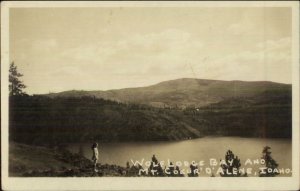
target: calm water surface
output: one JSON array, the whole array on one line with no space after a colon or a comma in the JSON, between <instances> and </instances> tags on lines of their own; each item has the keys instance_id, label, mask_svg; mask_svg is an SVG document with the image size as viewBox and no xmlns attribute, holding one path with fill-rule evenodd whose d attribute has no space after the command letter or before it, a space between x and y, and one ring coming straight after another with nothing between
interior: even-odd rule
<instances>
[{"instance_id":1,"label":"calm water surface","mask_svg":"<svg viewBox=\"0 0 300 191\"><path fill-rule=\"evenodd\" d=\"M261 158L263 147L267 145L271 147L272 155L279 165L279 168L292 169L292 147L291 140L287 139L269 139L251 138L229 137L206 137L197 139L171 142L149 142L127 143L101 143L99 146L99 162L103 164L115 164L125 167L128 160L132 166L131 160L136 161L147 161L151 160L152 155L155 154L158 160L167 162L169 160L173 162L179 161L183 162L186 161L190 162L195 161L197 162L204 161L204 165L200 174L200 176L210 176L210 174L205 172L205 168L213 166L209 166L210 159L215 159L219 161L225 158L225 152L229 149L241 159L242 168L252 168L252 175L248 176L258 176L254 173L259 171L259 167L263 166L262 164L250 165L245 165L246 160L249 159L253 160ZM87 143L85 144L73 144L68 146L68 150L74 153L81 153L90 160L92 156L91 143ZM291 173L286 173L279 176L291 176ZM217 166L211 171L215 172L219 166ZM179 169L189 169L183 166ZM216 176L220 175L214 173Z\"/></svg>"}]
</instances>

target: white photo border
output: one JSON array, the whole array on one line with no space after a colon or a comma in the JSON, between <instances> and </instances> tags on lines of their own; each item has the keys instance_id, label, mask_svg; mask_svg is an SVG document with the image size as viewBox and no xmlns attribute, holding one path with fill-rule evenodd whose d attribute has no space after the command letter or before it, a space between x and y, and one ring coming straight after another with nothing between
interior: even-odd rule
<instances>
[{"instance_id":1,"label":"white photo border","mask_svg":"<svg viewBox=\"0 0 300 191\"><path fill-rule=\"evenodd\" d=\"M299 90L299 2L295 1L281 1L277 2L271 1L251 1L247 2L237 1L220 1L216 2L210 1L147 1L122 1L84 2L80 1L68 2L33 1L21 2L2 2L1 5L1 153L2 189L5 190L297 190L300 188L299 183ZM292 110L292 177L277 177L267 178L260 177L228 178L216 177L212 178L202 177L193 178L189 177L177 178L152 178L138 177L140 178L125 177L121 178L115 177L110 178L106 177L72 178L16 178L8 176L8 151L9 147L8 138L8 79L9 57L9 8L16 8L41 7L121 7L119 6L130 7L291 7L292 11L292 101L293 105Z\"/></svg>"}]
</instances>

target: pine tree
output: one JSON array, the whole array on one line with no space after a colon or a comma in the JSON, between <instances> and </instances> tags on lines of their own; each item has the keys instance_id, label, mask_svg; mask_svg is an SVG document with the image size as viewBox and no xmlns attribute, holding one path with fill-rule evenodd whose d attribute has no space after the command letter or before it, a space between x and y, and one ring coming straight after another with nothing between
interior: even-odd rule
<instances>
[{"instance_id":1,"label":"pine tree","mask_svg":"<svg viewBox=\"0 0 300 191\"><path fill-rule=\"evenodd\" d=\"M234 154L231 150L229 150L226 152L225 159L225 164L222 164L221 167L222 168L224 173L220 173L221 176L224 177L240 177L241 175L240 171L239 173L239 169L241 166L240 160L237 155L236 157Z\"/></svg>"},{"instance_id":2,"label":"pine tree","mask_svg":"<svg viewBox=\"0 0 300 191\"><path fill-rule=\"evenodd\" d=\"M279 174L278 171L277 167L279 166L277 162L272 158L270 149L272 148L268 146L265 146L262 152L263 156L262 155L262 159L264 159L265 163L265 169L260 171L260 177L273 177Z\"/></svg>"},{"instance_id":3,"label":"pine tree","mask_svg":"<svg viewBox=\"0 0 300 191\"><path fill-rule=\"evenodd\" d=\"M161 164L160 166L160 162L157 159L155 155L152 156L152 161L150 166L148 170L148 171L151 177L152 176L156 176L160 177L165 176L164 169L163 171Z\"/></svg>"},{"instance_id":4,"label":"pine tree","mask_svg":"<svg viewBox=\"0 0 300 191\"><path fill-rule=\"evenodd\" d=\"M24 85L22 81L21 81L18 79L24 75L20 73L17 70L17 65L16 67L13 61L10 65L9 72L9 92L10 96L22 95L26 95L26 93L22 90L27 87Z\"/></svg>"},{"instance_id":5,"label":"pine tree","mask_svg":"<svg viewBox=\"0 0 300 191\"><path fill-rule=\"evenodd\" d=\"M192 164L190 166L190 173L187 175L190 177L198 177L199 175L198 168L199 167Z\"/></svg>"}]
</instances>

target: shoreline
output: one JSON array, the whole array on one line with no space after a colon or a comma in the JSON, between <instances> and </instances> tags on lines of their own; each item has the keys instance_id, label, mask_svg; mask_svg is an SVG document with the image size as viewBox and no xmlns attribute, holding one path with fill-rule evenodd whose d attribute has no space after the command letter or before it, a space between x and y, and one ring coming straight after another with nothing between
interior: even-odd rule
<instances>
[{"instance_id":1,"label":"shoreline","mask_svg":"<svg viewBox=\"0 0 300 191\"><path fill-rule=\"evenodd\" d=\"M121 177L141 177L143 176L150 177L158 175L140 174L140 168L144 172L152 168L148 165L130 163L129 160L127 165L125 159L123 163L126 167L115 161L102 161L102 163L98 162L97 166L98 172L94 172L93 163L89 156L82 153L76 151L74 152L66 147L48 147L29 145L21 144L23 143L10 142L9 155L9 176L12 177L110 177L114 176ZM207 163L208 159L202 158L206 162L202 164L199 163L200 177L215 176L219 176L219 174L204 174L206 167L211 167ZM189 170L189 166L185 167L179 165L179 170ZM163 171L159 176L172 176L165 173L167 171ZM152 159L147 157L144 162L150 163ZM240 162L244 163L247 158L241 157L239 153L236 154L244 160ZM167 170L169 166L162 165L162 170ZM159 153L154 153L159 155L160 162L165 160L165 158L161 158ZM169 160L175 163L177 168L177 164L176 160ZM189 174L183 174L184 177L189 176ZM279 162L281 168L283 163ZM221 160L224 156L219 156ZM276 161L279 158L275 157ZM216 160L219 160L217 156ZM220 165L216 166L220 168Z\"/></svg>"},{"instance_id":2,"label":"shoreline","mask_svg":"<svg viewBox=\"0 0 300 191\"><path fill-rule=\"evenodd\" d=\"M207 135L209 136L205 136L188 139L171 140L167 140L161 141L162 140L157 141L153 140L153 141L146 140L148 141L104 141L106 142L96 141L96 142L100 144L127 144L152 143L174 143L186 141L193 141L198 139L217 138L229 138L246 139L250 139L269 140L277 140L292 141L292 138L287 138L273 137L275 138L269 137L264 138L260 137L253 137L237 136L233 136L211 135ZM92 144L92 142L86 142L82 141L84 142L72 142L60 143L59 145L64 147L68 145L73 145L88 144ZM41 146L39 145L33 145L36 146ZM43 145L46 146L51 146L49 145ZM26 144L25 142L24 144Z\"/></svg>"}]
</instances>

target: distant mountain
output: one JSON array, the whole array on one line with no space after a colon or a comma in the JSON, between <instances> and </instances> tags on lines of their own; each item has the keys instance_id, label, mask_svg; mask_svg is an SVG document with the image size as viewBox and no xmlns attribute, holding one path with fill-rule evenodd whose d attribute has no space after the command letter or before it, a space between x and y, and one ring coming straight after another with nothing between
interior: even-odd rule
<instances>
[{"instance_id":1,"label":"distant mountain","mask_svg":"<svg viewBox=\"0 0 300 191\"><path fill-rule=\"evenodd\" d=\"M223 81L192 79L181 79L163 82L146 87L104 91L70 91L40 96L16 96L10 97L10 140L17 142L33 144L53 144L73 142L84 142L94 140L98 140L110 142L117 141L156 141L179 140L195 138L206 136L232 136L278 138L291 138L292 132L292 89L291 85L268 82Z\"/></svg>"},{"instance_id":2,"label":"distant mountain","mask_svg":"<svg viewBox=\"0 0 300 191\"><path fill-rule=\"evenodd\" d=\"M184 108L192 106L195 107L201 107L233 98L248 98L263 95L267 93L272 94L272 92L276 94L287 93L291 92L291 84L283 84L265 81L248 82L242 81L230 81L210 80L187 78L181 79L166 81L153 85L145 87L131 88L103 91L80 91L76 90L57 93L45 94L49 97L83 97L88 96L90 97L101 98L124 103L147 104L156 107L175 107Z\"/></svg>"}]
</instances>

